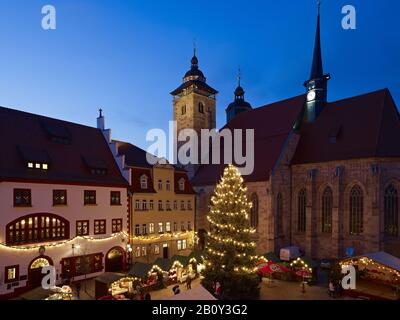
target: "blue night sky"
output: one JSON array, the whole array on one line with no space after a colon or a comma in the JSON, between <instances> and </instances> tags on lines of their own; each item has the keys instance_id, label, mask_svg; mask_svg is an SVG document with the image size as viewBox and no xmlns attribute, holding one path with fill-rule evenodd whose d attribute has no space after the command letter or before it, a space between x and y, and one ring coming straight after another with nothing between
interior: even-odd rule
<instances>
[{"instance_id":1,"label":"blue night sky","mask_svg":"<svg viewBox=\"0 0 400 320\"><path fill-rule=\"evenodd\" d=\"M219 90L217 106L217 126L221 127L225 122L225 108L232 100L236 82L237 67L241 65L246 98L255 107L303 93L302 83L309 77L316 21L316 0L207 1L52 0L0 0L0 105L79 123L95 126L98 107L105 109L106 126L113 128L113 138L127 140L143 147L147 145L144 137L150 128L167 128L168 120L172 120L172 98L168 93L180 85L183 75L189 69L194 37L197 42L200 69L204 72L210 85ZM400 107L400 47L399 18L400 0L324 0L322 4L322 41L325 71L333 74L329 85L329 100L331 101L388 87ZM57 10L57 31L44 31L41 27L41 7L47 4L53 4ZM341 25L341 8L347 4L355 5L357 12L357 30L342 30Z\"/></svg>"}]
</instances>

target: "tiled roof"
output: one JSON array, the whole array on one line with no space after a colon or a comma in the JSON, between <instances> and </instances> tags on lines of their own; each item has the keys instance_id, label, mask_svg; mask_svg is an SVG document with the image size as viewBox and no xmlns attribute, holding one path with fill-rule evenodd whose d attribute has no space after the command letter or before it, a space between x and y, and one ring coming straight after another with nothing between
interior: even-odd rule
<instances>
[{"instance_id":1,"label":"tiled roof","mask_svg":"<svg viewBox=\"0 0 400 320\"><path fill-rule=\"evenodd\" d=\"M254 129L255 138L254 147L254 157L255 159L254 170L252 174L244 177L246 181L264 181L269 179L269 176L275 165L287 140L288 136L301 113L305 100L305 96L302 95L267 105L238 115L229 122L224 128L232 129ZM191 180L193 185L213 185L218 182L226 165L207 165L205 164L200 166L195 177ZM221 151L225 143L221 142ZM245 149L243 146L243 153Z\"/></svg>"},{"instance_id":2,"label":"tiled roof","mask_svg":"<svg viewBox=\"0 0 400 320\"><path fill-rule=\"evenodd\" d=\"M6 108L0 106L0 131L1 143L0 166L0 180L24 181L74 184L128 186L126 181L121 174L115 162L112 154L102 133L99 129ZM50 165L48 170L42 170L28 169L27 162L45 162ZM94 174L92 170L100 168L91 168L89 163L101 164L102 169L101 174Z\"/></svg>"},{"instance_id":3,"label":"tiled roof","mask_svg":"<svg viewBox=\"0 0 400 320\"><path fill-rule=\"evenodd\" d=\"M301 126L301 138L292 162L294 164L315 163L320 162L366 158L382 157L387 158L395 158L400 157L400 120L398 111L388 89L378 91L334 102L328 104L314 123Z\"/></svg>"}]
</instances>

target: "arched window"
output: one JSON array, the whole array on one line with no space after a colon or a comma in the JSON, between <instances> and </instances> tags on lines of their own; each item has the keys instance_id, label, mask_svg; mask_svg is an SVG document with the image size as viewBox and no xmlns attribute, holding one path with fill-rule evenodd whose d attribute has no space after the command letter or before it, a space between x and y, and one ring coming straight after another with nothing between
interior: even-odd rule
<instances>
[{"instance_id":1,"label":"arched window","mask_svg":"<svg viewBox=\"0 0 400 320\"><path fill-rule=\"evenodd\" d=\"M385 191L384 202L384 231L386 236L394 237L398 237L398 226L399 228L398 219L398 193L396 188L392 184L387 187Z\"/></svg>"},{"instance_id":2,"label":"arched window","mask_svg":"<svg viewBox=\"0 0 400 320\"><path fill-rule=\"evenodd\" d=\"M179 191L185 191L185 179L183 178L181 178L178 183L179 185Z\"/></svg>"},{"instance_id":3,"label":"arched window","mask_svg":"<svg viewBox=\"0 0 400 320\"><path fill-rule=\"evenodd\" d=\"M322 195L322 204L321 208L322 214L322 232L325 233L331 233L332 231L332 216L333 198L333 194L331 188L327 187L324 191Z\"/></svg>"},{"instance_id":4,"label":"arched window","mask_svg":"<svg viewBox=\"0 0 400 320\"><path fill-rule=\"evenodd\" d=\"M6 241L7 245L17 245L62 240L69 239L69 222L63 218L52 214L33 214L35 215L30 215L19 218L8 224L6 228Z\"/></svg>"},{"instance_id":5,"label":"arched window","mask_svg":"<svg viewBox=\"0 0 400 320\"><path fill-rule=\"evenodd\" d=\"M359 235L363 233L363 193L362 189L358 186L354 186L350 191L349 220L349 229L351 235Z\"/></svg>"},{"instance_id":6,"label":"arched window","mask_svg":"<svg viewBox=\"0 0 400 320\"><path fill-rule=\"evenodd\" d=\"M142 175L140 179L141 189L147 189L148 185L148 179L146 175Z\"/></svg>"},{"instance_id":7,"label":"arched window","mask_svg":"<svg viewBox=\"0 0 400 320\"><path fill-rule=\"evenodd\" d=\"M306 230L306 191L307 190L303 189L298 193L298 221L297 226L298 232L305 232Z\"/></svg>"},{"instance_id":8,"label":"arched window","mask_svg":"<svg viewBox=\"0 0 400 320\"><path fill-rule=\"evenodd\" d=\"M258 197L256 193L253 193L251 197L252 205L251 211L250 214L250 221L251 227L256 228L258 227L258 221L259 223L258 214Z\"/></svg>"},{"instance_id":9,"label":"arched window","mask_svg":"<svg viewBox=\"0 0 400 320\"><path fill-rule=\"evenodd\" d=\"M279 193L277 197L277 235L279 236L283 235L283 197L281 193Z\"/></svg>"},{"instance_id":10,"label":"arched window","mask_svg":"<svg viewBox=\"0 0 400 320\"><path fill-rule=\"evenodd\" d=\"M200 101L198 105L199 111L200 113L204 113L204 104L201 102Z\"/></svg>"}]
</instances>

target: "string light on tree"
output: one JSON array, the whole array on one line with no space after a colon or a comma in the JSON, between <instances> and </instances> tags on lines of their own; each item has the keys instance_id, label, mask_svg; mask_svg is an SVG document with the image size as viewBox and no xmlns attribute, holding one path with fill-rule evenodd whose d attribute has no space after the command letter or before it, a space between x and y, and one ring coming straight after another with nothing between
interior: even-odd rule
<instances>
[{"instance_id":1,"label":"string light on tree","mask_svg":"<svg viewBox=\"0 0 400 320\"><path fill-rule=\"evenodd\" d=\"M257 269L255 265L259 257L256 256L255 251L256 244L250 238L257 231L250 227L249 215L252 205L247 196L247 189L243 183L244 181L236 167L230 165L224 170L224 174L219 183L214 190L214 194L211 199L211 205L207 218L210 225L210 231L206 238L205 265L203 284L211 291L216 282L222 283L222 290L226 299L256 299L259 294L259 279L256 273Z\"/></svg>"}]
</instances>

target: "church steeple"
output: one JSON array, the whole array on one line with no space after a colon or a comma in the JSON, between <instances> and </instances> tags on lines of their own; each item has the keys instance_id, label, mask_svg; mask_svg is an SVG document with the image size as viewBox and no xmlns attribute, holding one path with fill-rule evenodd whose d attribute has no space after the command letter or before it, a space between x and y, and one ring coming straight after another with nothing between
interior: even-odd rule
<instances>
[{"instance_id":1,"label":"church steeple","mask_svg":"<svg viewBox=\"0 0 400 320\"><path fill-rule=\"evenodd\" d=\"M235 97L234 102L231 103L226 110L227 118L227 123L235 117L240 113L247 111L252 110L252 105L251 107L250 103L246 102L244 97L245 93L245 92L241 85L241 72L239 68L237 80L238 80L238 87L235 89L234 94Z\"/></svg>"},{"instance_id":2,"label":"church steeple","mask_svg":"<svg viewBox=\"0 0 400 320\"><path fill-rule=\"evenodd\" d=\"M315 37L315 42L313 58L310 79L306 81L304 85L307 89L307 98L305 114L305 120L308 122L314 122L319 115L322 111L327 102L327 83L330 78L330 74L324 74L323 69L322 54L321 45L320 22L320 0L318 0L318 8L317 25Z\"/></svg>"}]
</instances>

